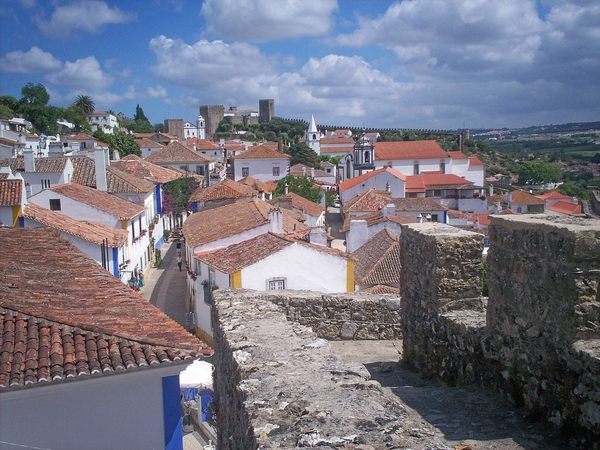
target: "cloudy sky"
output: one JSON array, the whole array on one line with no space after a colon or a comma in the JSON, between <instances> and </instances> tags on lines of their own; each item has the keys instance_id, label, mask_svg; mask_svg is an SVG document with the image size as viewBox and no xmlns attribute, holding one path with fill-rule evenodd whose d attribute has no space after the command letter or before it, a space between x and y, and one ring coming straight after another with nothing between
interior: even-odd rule
<instances>
[{"instance_id":1,"label":"cloudy sky","mask_svg":"<svg viewBox=\"0 0 600 450\"><path fill-rule=\"evenodd\" d=\"M181 118L195 122L200 104L216 104L258 110L258 99L274 98L277 116L309 120L312 112L318 123L351 126L452 129L490 127L512 127L600 120L600 3L596 0L403 0L203 0L2 0L0 7L0 94L21 97L20 90L28 82L44 84L51 95L51 105L66 106L81 94L91 96L97 107L133 116L138 102L153 124L168 118Z\"/></svg>"}]
</instances>

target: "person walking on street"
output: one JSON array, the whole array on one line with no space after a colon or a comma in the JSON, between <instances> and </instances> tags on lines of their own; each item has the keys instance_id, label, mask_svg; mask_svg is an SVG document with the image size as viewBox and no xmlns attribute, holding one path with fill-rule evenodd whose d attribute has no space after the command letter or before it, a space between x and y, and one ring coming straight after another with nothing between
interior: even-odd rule
<instances>
[{"instance_id":1,"label":"person walking on street","mask_svg":"<svg viewBox=\"0 0 600 450\"><path fill-rule=\"evenodd\" d=\"M178 255L177 258L177 262L180 273L181 272L182 264L182 259L181 255Z\"/></svg>"}]
</instances>

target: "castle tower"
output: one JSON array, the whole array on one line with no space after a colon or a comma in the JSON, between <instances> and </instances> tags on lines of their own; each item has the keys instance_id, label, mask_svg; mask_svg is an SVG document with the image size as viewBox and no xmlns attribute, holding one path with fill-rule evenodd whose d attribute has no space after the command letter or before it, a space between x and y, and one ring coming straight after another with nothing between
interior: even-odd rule
<instances>
[{"instance_id":1,"label":"castle tower","mask_svg":"<svg viewBox=\"0 0 600 450\"><path fill-rule=\"evenodd\" d=\"M275 116L274 109L274 99L264 99L259 101L259 123L265 122L269 122Z\"/></svg>"},{"instance_id":2,"label":"castle tower","mask_svg":"<svg viewBox=\"0 0 600 450\"><path fill-rule=\"evenodd\" d=\"M305 137L305 143L314 151L320 156L320 134L316 126L314 115L311 114L311 120L306 132Z\"/></svg>"},{"instance_id":3,"label":"castle tower","mask_svg":"<svg viewBox=\"0 0 600 450\"><path fill-rule=\"evenodd\" d=\"M219 124L224 116L224 105L201 105L200 108L200 115L204 118L205 122L205 135L207 139L214 140Z\"/></svg>"},{"instance_id":4,"label":"castle tower","mask_svg":"<svg viewBox=\"0 0 600 450\"><path fill-rule=\"evenodd\" d=\"M198 115L196 126L197 130L197 137L202 140L206 139L206 126L205 121L202 115Z\"/></svg>"},{"instance_id":5,"label":"castle tower","mask_svg":"<svg viewBox=\"0 0 600 450\"><path fill-rule=\"evenodd\" d=\"M374 149L374 145L366 136L366 135L363 129L363 134L356 142L354 146L354 170L357 171L359 176L365 171L374 170L375 167L374 162L375 154Z\"/></svg>"}]
</instances>

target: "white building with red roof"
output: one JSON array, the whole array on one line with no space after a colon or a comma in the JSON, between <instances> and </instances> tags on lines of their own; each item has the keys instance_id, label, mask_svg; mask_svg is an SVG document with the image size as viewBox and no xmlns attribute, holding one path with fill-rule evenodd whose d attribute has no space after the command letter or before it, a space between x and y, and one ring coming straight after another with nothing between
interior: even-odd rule
<instances>
[{"instance_id":1,"label":"white building with red roof","mask_svg":"<svg viewBox=\"0 0 600 450\"><path fill-rule=\"evenodd\" d=\"M111 113L100 110L96 110L91 113L87 115L87 120L90 125L93 132L99 130L107 134L112 134L114 128L118 127L118 123L116 115Z\"/></svg>"},{"instance_id":2,"label":"white building with red roof","mask_svg":"<svg viewBox=\"0 0 600 450\"><path fill-rule=\"evenodd\" d=\"M348 179L339 184L340 202L345 203L357 196L366 192L372 189L389 192L393 198L402 198L406 196L406 188L407 176L392 167L383 167L372 171L368 172L356 177Z\"/></svg>"},{"instance_id":3,"label":"white building with red roof","mask_svg":"<svg viewBox=\"0 0 600 450\"><path fill-rule=\"evenodd\" d=\"M248 150L232 158L233 164L234 181L238 181L245 177L250 176L261 181L276 181L285 177L289 172L290 163L291 156L281 152L269 145L262 145L249 148Z\"/></svg>"}]
</instances>

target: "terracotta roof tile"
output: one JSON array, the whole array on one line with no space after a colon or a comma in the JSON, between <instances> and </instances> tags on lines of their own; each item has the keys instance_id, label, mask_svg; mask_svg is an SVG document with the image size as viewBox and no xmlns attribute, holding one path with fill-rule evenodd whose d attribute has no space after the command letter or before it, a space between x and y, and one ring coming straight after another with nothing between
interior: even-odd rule
<instances>
[{"instance_id":1,"label":"terracotta roof tile","mask_svg":"<svg viewBox=\"0 0 600 450\"><path fill-rule=\"evenodd\" d=\"M216 143L211 140L205 139L192 138L188 138L186 141L186 146L193 149L193 145L196 144L196 151L209 150L219 150L221 147Z\"/></svg>"},{"instance_id":2,"label":"terracotta roof tile","mask_svg":"<svg viewBox=\"0 0 600 450\"><path fill-rule=\"evenodd\" d=\"M448 151L447 154L453 159L467 159L467 157L463 152L459 151Z\"/></svg>"},{"instance_id":3,"label":"terracotta roof tile","mask_svg":"<svg viewBox=\"0 0 600 450\"><path fill-rule=\"evenodd\" d=\"M202 202L226 199L236 199L246 197L251 197L259 192L245 184L243 184L227 178L217 184L204 188L197 189L190 197L190 202Z\"/></svg>"},{"instance_id":4,"label":"terracotta roof tile","mask_svg":"<svg viewBox=\"0 0 600 450\"><path fill-rule=\"evenodd\" d=\"M439 145L435 140L424 140L420 141L405 141L375 142L375 159L381 161L388 161L412 159L431 159L438 158L443 159L448 157L447 153Z\"/></svg>"},{"instance_id":5,"label":"terracotta roof tile","mask_svg":"<svg viewBox=\"0 0 600 450\"><path fill-rule=\"evenodd\" d=\"M404 211L405 212L415 212L438 211L447 211L449 208L437 202L431 198L420 197L418 198L396 198L392 199L392 203L395 205L395 209L396 213Z\"/></svg>"},{"instance_id":6,"label":"terracotta roof tile","mask_svg":"<svg viewBox=\"0 0 600 450\"><path fill-rule=\"evenodd\" d=\"M454 174L430 173L422 173L424 174L410 176L407 178L420 177L426 189L430 189L435 188L440 189L444 188L449 189L469 188L473 186L473 182Z\"/></svg>"},{"instance_id":7,"label":"terracotta roof tile","mask_svg":"<svg viewBox=\"0 0 600 450\"><path fill-rule=\"evenodd\" d=\"M349 145L351 146L339 146L331 147L325 146L321 147L321 153L324 154L333 154L331 153L340 154L344 154L353 152L354 148L353 145Z\"/></svg>"},{"instance_id":8,"label":"terracotta roof tile","mask_svg":"<svg viewBox=\"0 0 600 450\"><path fill-rule=\"evenodd\" d=\"M142 194L147 193L154 189L155 184L144 180L110 165L106 167L107 185L107 192L114 194L128 193L133 194ZM96 188L96 172L95 163L93 159L87 156L76 156L71 158L74 166L74 172L72 182L78 184L94 188Z\"/></svg>"},{"instance_id":9,"label":"terracotta roof tile","mask_svg":"<svg viewBox=\"0 0 600 450\"><path fill-rule=\"evenodd\" d=\"M353 138L349 137L332 137L330 138L322 138L320 139L320 143L325 145L332 144L349 144L353 146L355 142Z\"/></svg>"},{"instance_id":10,"label":"terracotta roof tile","mask_svg":"<svg viewBox=\"0 0 600 450\"><path fill-rule=\"evenodd\" d=\"M570 202L559 201L554 204L550 206L547 205L545 209L563 214L571 215L572 214L582 214L582 206L579 204L574 204Z\"/></svg>"},{"instance_id":11,"label":"terracotta roof tile","mask_svg":"<svg viewBox=\"0 0 600 450\"><path fill-rule=\"evenodd\" d=\"M143 138L136 138L136 141L140 147L141 148L152 148L152 149L156 148L160 149L164 146L163 145L152 140L146 137L141 137Z\"/></svg>"},{"instance_id":12,"label":"terracotta roof tile","mask_svg":"<svg viewBox=\"0 0 600 450\"><path fill-rule=\"evenodd\" d=\"M484 162L480 160L477 156L471 156L467 159L469 159L469 165L472 166L484 166L485 164Z\"/></svg>"},{"instance_id":13,"label":"terracotta roof tile","mask_svg":"<svg viewBox=\"0 0 600 450\"><path fill-rule=\"evenodd\" d=\"M34 158L35 172L42 173L60 173L64 171L68 158L60 156L54 156L52 157L46 157ZM16 158L4 158L0 159L0 166L10 166L13 173L20 172L24 172L25 170L24 157L18 157Z\"/></svg>"},{"instance_id":14,"label":"terracotta roof tile","mask_svg":"<svg viewBox=\"0 0 600 450\"><path fill-rule=\"evenodd\" d=\"M85 186L73 183L71 184L64 184L52 187L47 190L49 190L113 215L117 217L121 220L129 220L141 214L145 211L145 207L120 198L112 194Z\"/></svg>"},{"instance_id":15,"label":"terracotta roof tile","mask_svg":"<svg viewBox=\"0 0 600 450\"><path fill-rule=\"evenodd\" d=\"M211 350L174 321L133 291L64 239L48 228L0 228L0 304L0 386L8 387L75 378L79 375L99 376L117 370L135 370L142 366L166 364L201 354L210 354Z\"/></svg>"},{"instance_id":16,"label":"terracotta roof tile","mask_svg":"<svg viewBox=\"0 0 600 450\"><path fill-rule=\"evenodd\" d=\"M374 170L353 178L346 180L339 185L339 190L343 191L347 190L363 182L384 172L386 172L404 181L408 180L406 176L397 170L390 167L384 167L379 169Z\"/></svg>"},{"instance_id":17,"label":"terracotta roof tile","mask_svg":"<svg viewBox=\"0 0 600 450\"><path fill-rule=\"evenodd\" d=\"M6 179L4 180L0 180L0 206L19 206L22 204L23 182L21 179Z\"/></svg>"},{"instance_id":18,"label":"terracotta roof tile","mask_svg":"<svg viewBox=\"0 0 600 450\"><path fill-rule=\"evenodd\" d=\"M364 289L361 289L360 292L368 293L377 295L382 294L391 294L400 295L400 291L399 287L395 287L383 285L373 285L375 286L370 286Z\"/></svg>"},{"instance_id":19,"label":"terracotta roof tile","mask_svg":"<svg viewBox=\"0 0 600 450\"><path fill-rule=\"evenodd\" d=\"M283 158L289 159L292 157L284 153L277 151L272 145L262 144L264 145L255 146L251 147L246 151L235 156L234 159L239 160L250 159Z\"/></svg>"},{"instance_id":20,"label":"terracotta roof tile","mask_svg":"<svg viewBox=\"0 0 600 450\"><path fill-rule=\"evenodd\" d=\"M311 176L311 167L300 163L290 167L290 174L297 176ZM333 174L328 173L321 169L314 169L314 177L333 177Z\"/></svg>"},{"instance_id":21,"label":"terracotta roof tile","mask_svg":"<svg viewBox=\"0 0 600 450\"><path fill-rule=\"evenodd\" d=\"M69 140L91 140L96 141L96 139L90 135L83 133L78 133L78 134L71 136L66 136L66 139Z\"/></svg>"},{"instance_id":22,"label":"terracotta roof tile","mask_svg":"<svg viewBox=\"0 0 600 450\"><path fill-rule=\"evenodd\" d=\"M118 247L122 245L126 242L128 235L127 230L89 221L80 221L54 211L52 211L32 203L28 203L23 212L23 217L27 218L52 228L56 230L65 232L85 240L99 245L108 240L108 244L112 247Z\"/></svg>"},{"instance_id":23,"label":"terracotta roof tile","mask_svg":"<svg viewBox=\"0 0 600 450\"><path fill-rule=\"evenodd\" d=\"M179 163L202 164L214 162L215 160L189 148L176 141L173 141L163 148L150 154L146 159L147 160L155 164L175 164Z\"/></svg>"},{"instance_id":24,"label":"terracotta roof tile","mask_svg":"<svg viewBox=\"0 0 600 450\"><path fill-rule=\"evenodd\" d=\"M193 247L199 246L253 229L268 223L268 213L273 208L269 203L260 200L241 200L235 203L194 213L186 220L183 226L183 232L188 243ZM291 211L282 210L284 232L289 233L306 231L309 227L295 219Z\"/></svg>"},{"instance_id":25,"label":"terracotta roof tile","mask_svg":"<svg viewBox=\"0 0 600 450\"><path fill-rule=\"evenodd\" d=\"M511 197L510 204L545 204L546 201L526 192L522 190L516 190L510 193Z\"/></svg>"},{"instance_id":26,"label":"terracotta roof tile","mask_svg":"<svg viewBox=\"0 0 600 450\"><path fill-rule=\"evenodd\" d=\"M117 161L112 161L110 166L128 174L152 184L154 188L154 184L163 184L181 177L183 176L181 172L175 171L169 168L158 166L136 155L131 154Z\"/></svg>"},{"instance_id":27,"label":"terracotta roof tile","mask_svg":"<svg viewBox=\"0 0 600 450\"><path fill-rule=\"evenodd\" d=\"M367 223L367 227L368 227L387 221L391 221L395 223L401 224L416 223L418 219L414 216L401 214L395 215L389 215L384 217L382 209L377 211L368 213L363 215L350 217L345 218L341 231L346 232L350 230L351 222L353 220L365 220Z\"/></svg>"},{"instance_id":28,"label":"terracotta roof tile","mask_svg":"<svg viewBox=\"0 0 600 450\"><path fill-rule=\"evenodd\" d=\"M467 218L467 222L472 223L478 223L481 225L487 226L491 225L491 221L490 216L488 213L484 213L476 214L478 213L474 213L472 214L468 214Z\"/></svg>"},{"instance_id":29,"label":"terracotta roof tile","mask_svg":"<svg viewBox=\"0 0 600 450\"><path fill-rule=\"evenodd\" d=\"M374 189L371 189L353 198L344 204L343 207L344 212L372 212L380 210L387 204L391 203L391 193L383 191L378 191Z\"/></svg>"},{"instance_id":30,"label":"terracotta roof tile","mask_svg":"<svg viewBox=\"0 0 600 450\"><path fill-rule=\"evenodd\" d=\"M251 187L256 190L260 192L265 192L263 193L271 194L274 189L267 183L257 179L250 176L246 176L237 182Z\"/></svg>"},{"instance_id":31,"label":"terracotta roof tile","mask_svg":"<svg viewBox=\"0 0 600 450\"><path fill-rule=\"evenodd\" d=\"M385 228L375 235L355 251L351 254L358 260L355 266L355 276L356 284L363 285L398 285L400 282L400 244L396 235Z\"/></svg>"},{"instance_id":32,"label":"terracotta roof tile","mask_svg":"<svg viewBox=\"0 0 600 450\"><path fill-rule=\"evenodd\" d=\"M550 191L544 194L538 195L536 195L537 198L545 200L553 200L551 199L563 200L572 203L573 198L569 196L561 194L560 192L553 190L555 191Z\"/></svg>"},{"instance_id":33,"label":"terracotta roof tile","mask_svg":"<svg viewBox=\"0 0 600 450\"><path fill-rule=\"evenodd\" d=\"M281 206L281 202L285 203L288 198L291 203L293 209L302 211L305 213L315 217L319 217L325 211L324 207L309 200L295 193L291 192L286 195L281 196L269 201L272 205Z\"/></svg>"}]
</instances>

